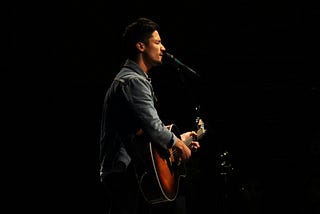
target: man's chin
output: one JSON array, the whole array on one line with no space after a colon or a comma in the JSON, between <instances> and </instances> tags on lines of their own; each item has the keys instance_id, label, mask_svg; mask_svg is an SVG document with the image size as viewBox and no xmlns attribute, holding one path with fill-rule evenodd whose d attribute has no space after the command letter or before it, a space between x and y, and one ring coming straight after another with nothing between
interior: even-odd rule
<instances>
[{"instance_id":1,"label":"man's chin","mask_svg":"<svg viewBox=\"0 0 320 214\"><path fill-rule=\"evenodd\" d=\"M163 62L161 61L155 61L154 66L159 66L163 64Z\"/></svg>"}]
</instances>

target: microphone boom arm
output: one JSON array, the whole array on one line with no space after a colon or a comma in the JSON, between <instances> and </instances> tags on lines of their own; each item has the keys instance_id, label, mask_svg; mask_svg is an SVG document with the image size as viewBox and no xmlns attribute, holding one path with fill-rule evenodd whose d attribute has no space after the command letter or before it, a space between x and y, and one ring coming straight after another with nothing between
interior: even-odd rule
<instances>
[{"instance_id":1,"label":"microphone boom arm","mask_svg":"<svg viewBox=\"0 0 320 214\"><path fill-rule=\"evenodd\" d=\"M180 61L171 54L167 52L165 52L165 56L166 56L170 59L174 61L174 63L175 63L180 67L187 71L188 71L194 75L198 77L200 77L200 75L192 69Z\"/></svg>"}]
</instances>

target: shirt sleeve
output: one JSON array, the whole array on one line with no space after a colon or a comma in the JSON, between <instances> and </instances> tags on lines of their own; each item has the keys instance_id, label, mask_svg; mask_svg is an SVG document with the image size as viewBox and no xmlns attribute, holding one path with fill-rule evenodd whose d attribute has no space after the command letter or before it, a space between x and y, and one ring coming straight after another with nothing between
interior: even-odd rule
<instances>
[{"instance_id":1,"label":"shirt sleeve","mask_svg":"<svg viewBox=\"0 0 320 214\"><path fill-rule=\"evenodd\" d=\"M176 140L176 136L171 132L161 120L155 107L154 98L152 87L151 83L147 80L139 77L135 77L130 79L124 90L131 109L137 117L141 124L141 127L145 134L150 138L151 142L165 149L172 147Z\"/></svg>"}]
</instances>

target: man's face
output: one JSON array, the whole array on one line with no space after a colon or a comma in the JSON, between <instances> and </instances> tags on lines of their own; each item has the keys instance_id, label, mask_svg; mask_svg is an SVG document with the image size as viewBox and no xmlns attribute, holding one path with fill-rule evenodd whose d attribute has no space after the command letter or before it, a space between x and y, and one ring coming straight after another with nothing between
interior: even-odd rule
<instances>
[{"instance_id":1,"label":"man's face","mask_svg":"<svg viewBox=\"0 0 320 214\"><path fill-rule=\"evenodd\" d=\"M165 51L165 48L161 42L161 39L159 34L158 31L154 31L149 39L149 42L146 46L144 54L146 58L145 58L153 67L162 63L163 52Z\"/></svg>"}]
</instances>

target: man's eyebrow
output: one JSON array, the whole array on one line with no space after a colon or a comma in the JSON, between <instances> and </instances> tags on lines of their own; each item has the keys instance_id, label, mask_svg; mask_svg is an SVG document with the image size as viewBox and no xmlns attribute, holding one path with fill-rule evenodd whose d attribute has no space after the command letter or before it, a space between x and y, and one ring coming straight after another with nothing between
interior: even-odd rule
<instances>
[{"instance_id":1,"label":"man's eyebrow","mask_svg":"<svg viewBox=\"0 0 320 214\"><path fill-rule=\"evenodd\" d=\"M158 39L154 38L154 41L157 42L161 42L161 39Z\"/></svg>"}]
</instances>

